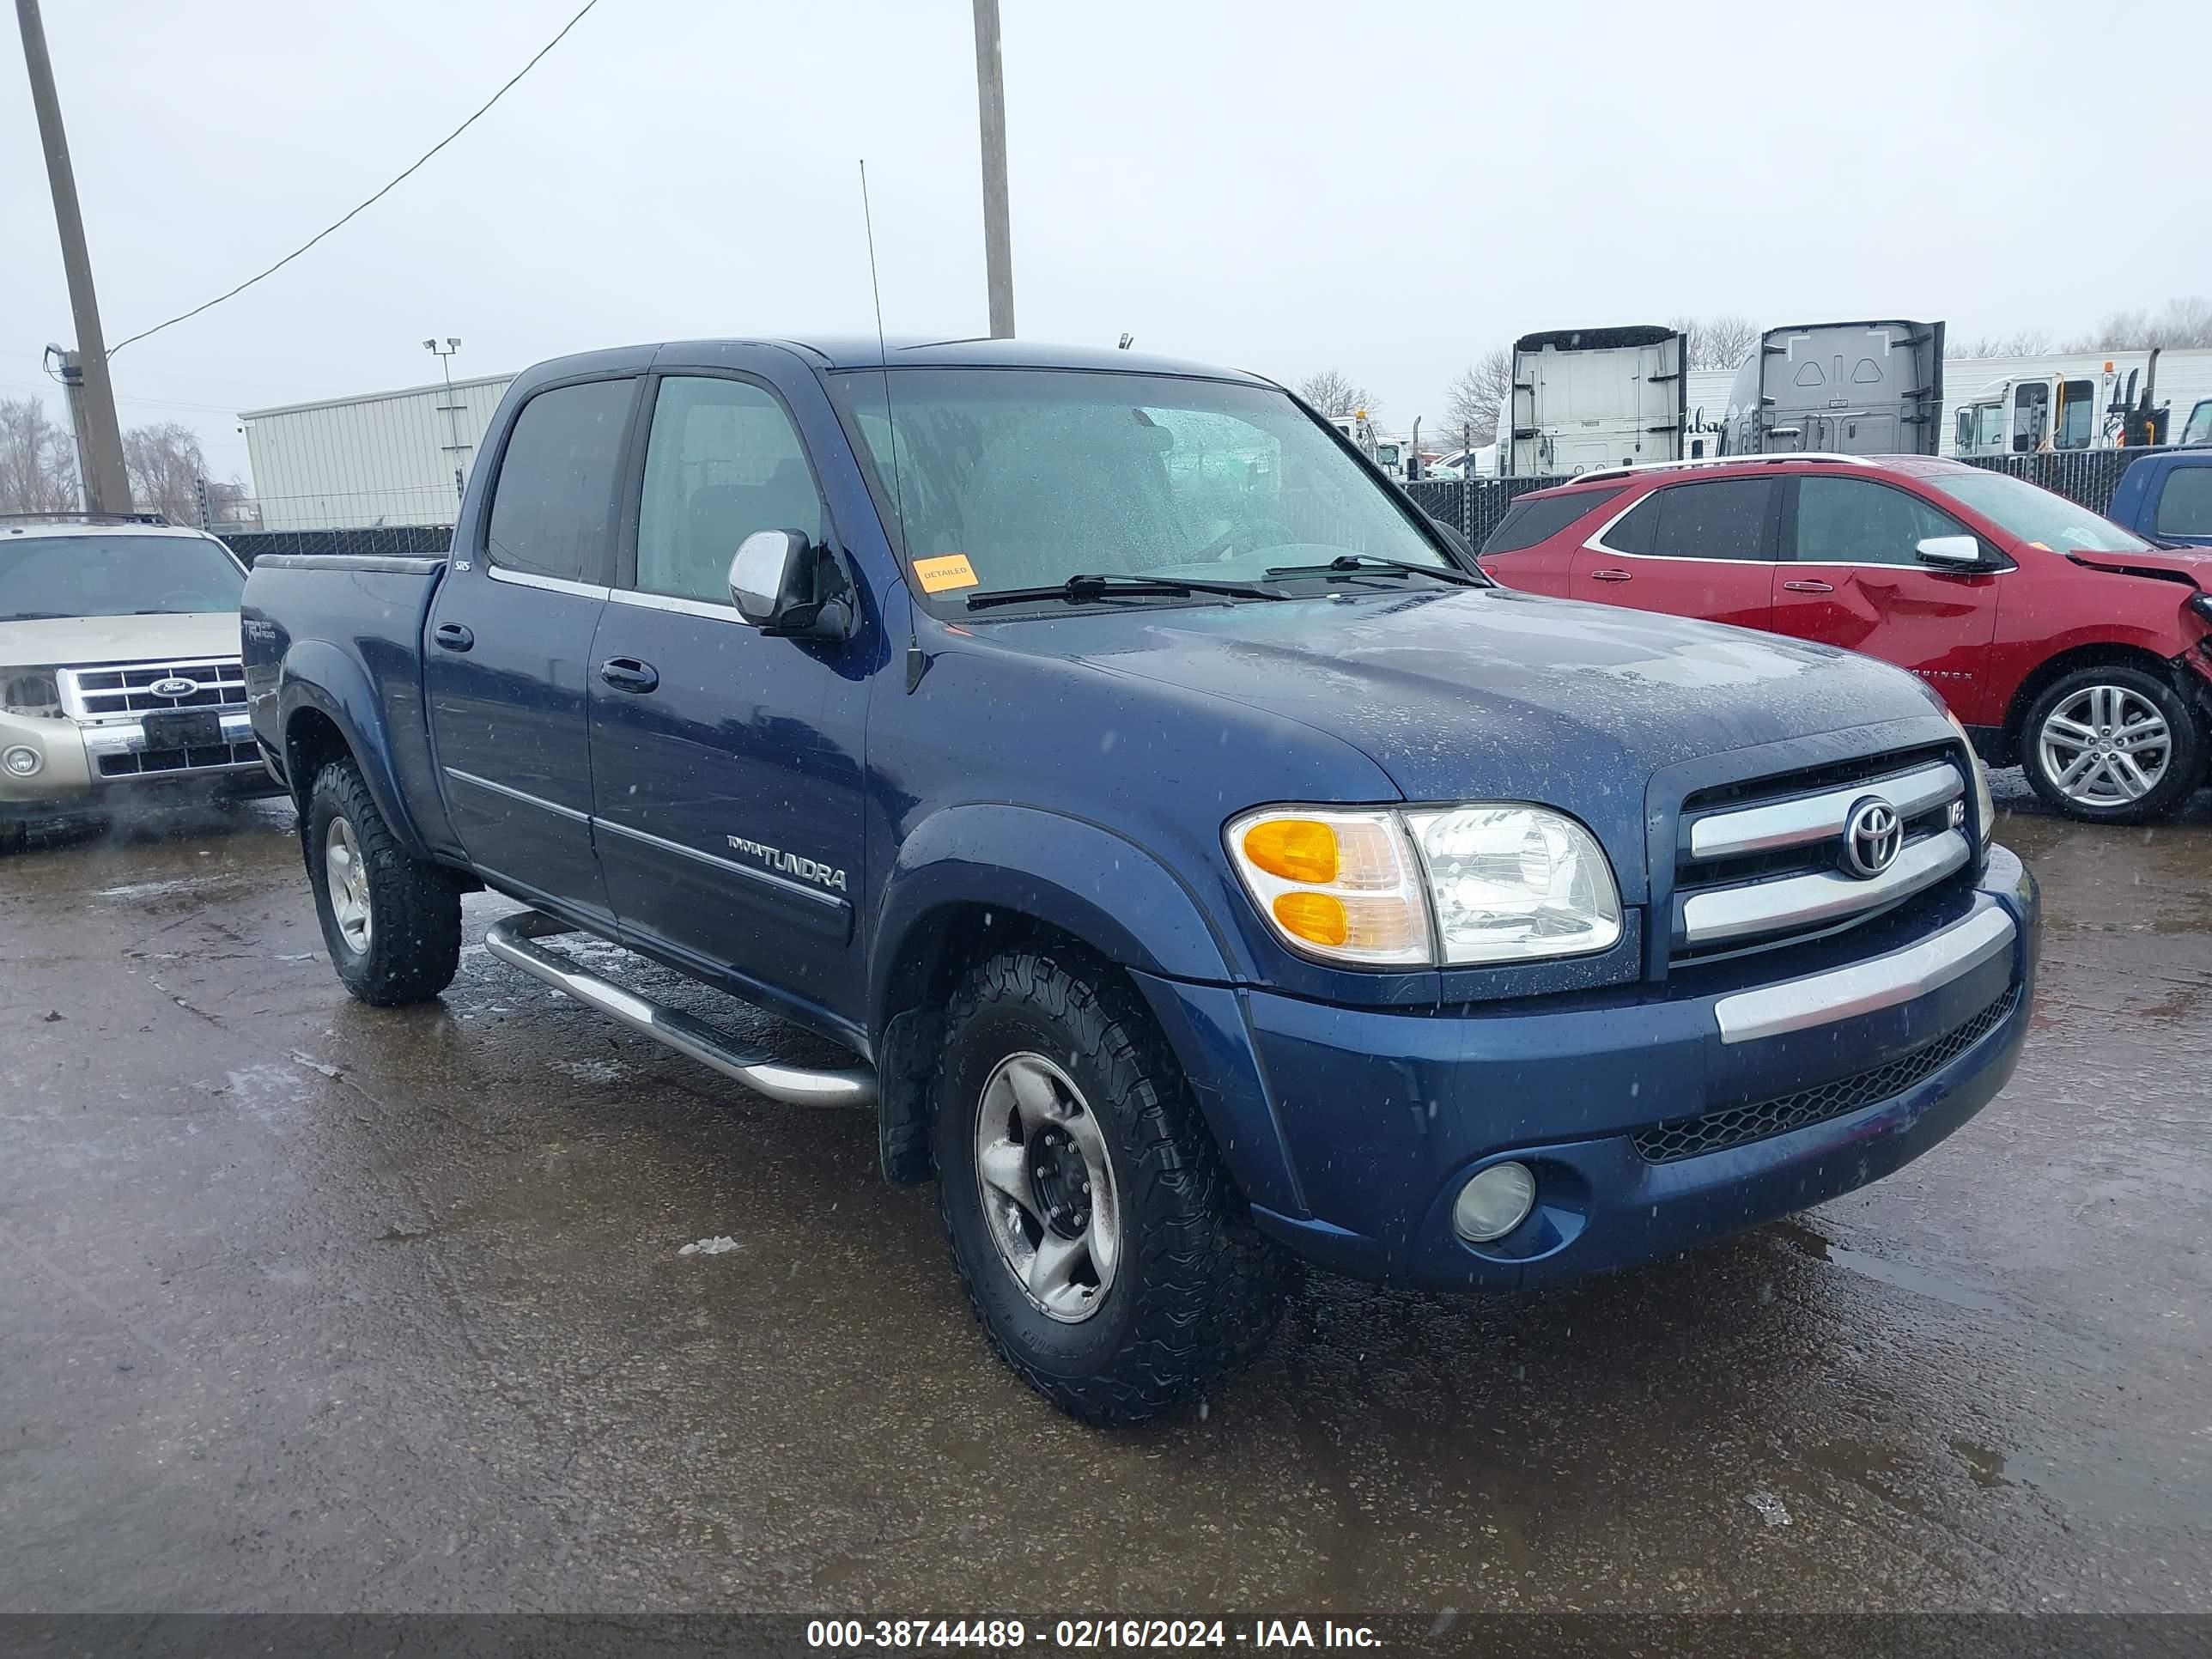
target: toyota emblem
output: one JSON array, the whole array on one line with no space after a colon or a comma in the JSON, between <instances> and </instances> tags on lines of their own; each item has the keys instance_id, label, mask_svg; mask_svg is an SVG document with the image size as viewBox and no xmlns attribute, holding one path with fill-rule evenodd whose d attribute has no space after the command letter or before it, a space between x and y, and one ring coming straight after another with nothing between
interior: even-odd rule
<instances>
[{"instance_id":1,"label":"toyota emblem","mask_svg":"<svg viewBox=\"0 0 2212 1659\"><path fill-rule=\"evenodd\" d=\"M1893 864L1903 845L1903 826L1893 805L1879 797L1868 797L1855 804L1844 821L1841 862L1846 873L1863 880L1880 876Z\"/></svg>"},{"instance_id":2,"label":"toyota emblem","mask_svg":"<svg viewBox=\"0 0 2212 1659\"><path fill-rule=\"evenodd\" d=\"M196 694L201 688L198 681L180 676L171 676L153 682L147 689L153 695L170 700L179 699Z\"/></svg>"}]
</instances>

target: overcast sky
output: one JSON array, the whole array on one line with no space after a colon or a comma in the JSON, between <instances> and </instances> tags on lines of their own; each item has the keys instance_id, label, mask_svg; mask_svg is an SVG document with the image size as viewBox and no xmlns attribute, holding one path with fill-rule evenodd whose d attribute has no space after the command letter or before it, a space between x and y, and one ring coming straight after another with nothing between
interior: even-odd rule
<instances>
[{"instance_id":1,"label":"overcast sky","mask_svg":"<svg viewBox=\"0 0 2212 1659\"><path fill-rule=\"evenodd\" d=\"M1942 318L1963 333L2086 327L2107 312L2212 289L2201 143L2212 5L2130 6L2124 32L2084 5L1464 4L1363 0L1003 0L1017 313L1025 337L1109 343L1126 329L1147 349L1243 366L1285 380L1333 366L1375 389L1389 426L1442 416L1446 380L1476 352L1528 331L1736 312L1767 325L1867 316ZM605 0L493 112L382 202L267 283L113 359L125 424L174 417L198 429L218 475L246 472L232 410L420 384L437 376L424 337L459 336L456 375L489 374L593 345L702 335L867 331L873 325L854 159L869 160L886 324L894 334L985 331L973 53L969 0ZM395 0L346 7L281 0L44 0L109 340L118 340L233 285L368 196L483 100L567 20L580 0ZM12 42L0 73L0 394L42 388L40 347L73 335L28 93Z\"/></svg>"}]
</instances>

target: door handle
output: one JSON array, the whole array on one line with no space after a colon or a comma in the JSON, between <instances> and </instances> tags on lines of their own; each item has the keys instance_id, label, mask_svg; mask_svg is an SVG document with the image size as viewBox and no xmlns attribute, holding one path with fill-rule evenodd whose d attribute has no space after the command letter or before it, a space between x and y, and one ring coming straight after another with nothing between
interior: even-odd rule
<instances>
[{"instance_id":1,"label":"door handle","mask_svg":"<svg viewBox=\"0 0 2212 1659\"><path fill-rule=\"evenodd\" d=\"M461 623L447 623L437 625L433 633L434 641L440 647L456 652L467 652L473 645L473 631Z\"/></svg>"},{"instance_id":2,"label":"door handle","mask_svg":"<svg viewBox=\"0 0 2212 1659\"><path fill-rule=\"evenodd\" d=\"M1612 583L1627 582L1632 580L1632 573L1625 570L1613 569L1604 569L1589 572L1590 580Z\"/></svg>"},{"instance_id":3,"label":"door handle","mask_svg":"<svg viewBox=\"0 0 2212 1659\"><path fill-rule=\"evenodd\" d=\"M633 657L617 657L602 663L599 672L603 681L617 689L637 694L649 693L658 688L659 674L652 665Z\"/></svg>"},{"instance_id":4,"label":"door handle","mask_svg":"<svg viewBox=\"0 0 2212 1659\"><path fill-rule=\"evenodd\" d=\"M1832 585L1825 581L1815 580L1797 580L1786 581L1782 585L1786 591L1809 593L1832 593L1834 590Z\"/></svg>"}]
</instances>

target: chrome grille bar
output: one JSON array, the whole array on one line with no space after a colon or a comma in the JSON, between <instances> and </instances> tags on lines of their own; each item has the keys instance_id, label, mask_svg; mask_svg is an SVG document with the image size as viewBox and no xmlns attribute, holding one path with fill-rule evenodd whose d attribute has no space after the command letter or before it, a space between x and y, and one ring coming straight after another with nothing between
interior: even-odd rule
<instances>
[{"instance_id":1,"label":"chrome grille bar","mask_svg":"<svg viewBox=\"0 0 2212 1659\"><path fill-rule=\"evenodd\" d=\"M1851 807L1871 793L1885 799L1905 821L1962 797L1966 785L1957 768L1947 762L1936 762L1905 773L1868 780L1813 795L1740 810L1719 811L1694 820L1690 829L1688 851L1693 860L1710 860L1768 852L1840 837Z\"/></svg>"},{"instance_id":2,"label":"chrome grille bar","mask_svg":"<svg viewBox=\"0 0 2212 1659\"><path fill-rule=\"evenodd\" d=\"M131 719L140 714L176 709L244 709L246 699L241 659L189 659L62 668L58 674L63 707L68 716L83 724ZM181 697L155 696L150 687L171 678L194 681L197 690Z\"/></svg>"},{"instance_id":3,"label":"chrome grille bar","mask_svg":"<svg viewBox=\"0 0 2212 1659\"><path fill-rule=\"evenodd\" d=\"M1897 902L1944 879L1969 863L1971 850L1966 832L1954 828L1906 845L1888 869L1871 879L1859 879L1836 870L1822 870L1738 886L1696 890L1679 901L1679 942L1686 947L1698 948L1785 932L1807 931Z\"/></svg>"}]
</instances>

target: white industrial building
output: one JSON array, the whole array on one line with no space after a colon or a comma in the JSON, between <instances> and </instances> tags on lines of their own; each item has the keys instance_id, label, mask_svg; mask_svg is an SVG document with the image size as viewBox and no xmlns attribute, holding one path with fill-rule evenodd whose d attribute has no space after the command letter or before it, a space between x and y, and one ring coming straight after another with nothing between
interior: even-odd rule
<instances>
[{"instance_id":1,"label":"white industrial building","mask_svg":"<svg viewBox=\"0 0 2212 1659\"><path fill-rule=\"evenodd\" d=\"M262 529L291 530L452 524L458 514L457 474L464 478L498 404L514 376L506 374L327 401L262 409L240 413Z\"/></svg>"},{"instance_id":2,"label":"white industrial building","mask_svg":"<svg viewBox=\"0 0 2212 1659\"><path fill-rule=\"evenodd\" d=\"M264 409L241 413L262 528L281 530L452 524L459 505L456 474L465 477L497 405L514 376L504 374L336 400ZM1952 453L1957 411L1991 385L2033 374L2095 374L2111 362L2122 377L2147 362L2147 353L2112 351L1946 361L1942 453ZM2163 351L2157 364L2156 401L2170 408L2176 434L2197 400L2212 397L2212 349ZM1706 439L1705 453L1715 453L1735 371L1690 371L1685 389L1693 440Z\"/></svg>"}]
</instances>

